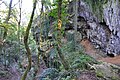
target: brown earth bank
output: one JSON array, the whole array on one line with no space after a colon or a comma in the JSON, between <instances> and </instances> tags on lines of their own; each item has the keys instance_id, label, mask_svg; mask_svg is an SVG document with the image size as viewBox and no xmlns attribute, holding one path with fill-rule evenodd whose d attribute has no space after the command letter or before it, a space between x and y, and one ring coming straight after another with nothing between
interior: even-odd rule
<instances>
[{"instance_id":1,"label":"brown earth bank","mask_svg":"<svg viewBox=\"0 0 120 80\"><path fill-rule=\"evenodd\" d=\"M85 52L89 55L97 60L106 62L118 65L120 65L120 56L110 57L109 56L105 57L107 55L103 53L105 52L102 52L95 49L93 45L88 39L85 39L80 42L85 49Z\"/></svg>"}]
</instances>

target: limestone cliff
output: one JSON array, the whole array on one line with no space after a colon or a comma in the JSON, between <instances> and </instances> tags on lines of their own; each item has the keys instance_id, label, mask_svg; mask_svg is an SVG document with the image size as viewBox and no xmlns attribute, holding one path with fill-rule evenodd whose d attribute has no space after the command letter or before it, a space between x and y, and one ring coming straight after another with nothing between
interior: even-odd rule
<instances>
[{"instance_id":1,"label":"limestone cliff","mask_svg":"<svg viewBox=\"0 0 120 80\"><path fill-rule=\"evenodd\" d=\"M82 35L82 38L87 38L97 47L95 48L100 48L102 50L107 54L112 54L116 55L120 54L120 0L78 0L78 21L77 26L78 24L78 30L81 34L79 35ZM68 12L70 15L70 17L68 19L70 23L69 24L65 24L67 25L66 28L69 27L73 27L70 29L74 29L73 26L74 28L73 22L74 24L74 10L73 6L74 2L72 0L68 6ZM36 34L36 37L34 36L35 39L39 41L41 39L37 39L38 36L40 36L40 27L39 29L40 23L39 25L40 20L39 16L34 23L33 30L35 36ZM52 22L53 24L53 21Z\"/></svg>"},{"instance_id":2,"label":"limestone cliff","mask_svg":"<svg viewBox=\"0 0 120 80\"><path fill-rule=\"evenodd\" d=\"M82 25L78 25L83 31L84 27L86 27L81 24L81 19L84 19L84 23L85 21L88 27L89 26L90 27L85 29L87 30L85 30L87 34L86 35L88 39L90 39L91 42L96 45L96 48L100 48L105 52L108 54L113 54L115 55L120 54L120 1L118 0L79 0L78 3L78 23L79 23ZM71 14L73 14L72 9L73 9L71 5L74 3L72 2L71 1L68 12Z\"/></svg>"}]
</instances>

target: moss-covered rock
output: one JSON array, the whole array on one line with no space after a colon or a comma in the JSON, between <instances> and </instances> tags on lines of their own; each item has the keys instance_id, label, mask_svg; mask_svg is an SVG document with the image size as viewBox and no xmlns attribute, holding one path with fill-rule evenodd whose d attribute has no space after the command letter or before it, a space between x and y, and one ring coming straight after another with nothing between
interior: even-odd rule
<instances>
[{"instance_id":1,"label":"moss-covered rock","mask_svg":"<svg viewBox=\"0 0 120 80\"><path fill-rule=\"evenodd\" d=\"M109 63L104 62L100 64L95 64L93 65L95 69L97 77L101 79L101 78L107 80L119 80L120 78L118 74L120 69L120 67L117 66Z\"/></svg>"},{"instance_id":2,"label":"moss-covered rock","mask_svg":"<svg viewBox=\"0 0 120 80\"><path fill-rule=\"evenodd\" d=\"M40 74L39 80L43 80L47 79L50 80L54 80L57 76L58 78L59 74L58 70L57 70L54 68L47 68L49 69L45 69L41 75Z\"/></svg>"}]
</instances>

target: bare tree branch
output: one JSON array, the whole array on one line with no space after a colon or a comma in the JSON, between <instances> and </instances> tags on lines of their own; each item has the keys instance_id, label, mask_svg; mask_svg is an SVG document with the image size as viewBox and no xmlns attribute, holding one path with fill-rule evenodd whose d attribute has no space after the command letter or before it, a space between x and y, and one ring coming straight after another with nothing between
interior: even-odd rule
<instances>
[{"instance_id":1,"label":"bare tree branch","mask_svg":"<svg viewBox=\"0 0 120 80\"><path fill-rule=\"evenodd\" d=\"M13 5L12 8L16 6L19 2L19 1Z\"/></svg>"},{"instance_id":2,"label":"bare tree branch","mask_svg":"<svg viewBox=\"0 0 120 80\"><path fill-rule=\"evenodd\" d=\"M8 9L9 6L6 2L1 0L2 2L0 5L2 4L6 4L5 5Z\"/></svg>"}]
</instances>

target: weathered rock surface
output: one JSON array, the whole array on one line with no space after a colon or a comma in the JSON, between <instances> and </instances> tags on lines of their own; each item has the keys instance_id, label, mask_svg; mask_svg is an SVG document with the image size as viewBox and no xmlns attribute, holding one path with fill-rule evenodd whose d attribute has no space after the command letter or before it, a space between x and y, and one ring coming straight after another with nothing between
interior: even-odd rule
<instances>
[{"instance_id":1,"label":"weathered rock surface","mask_svg":"<svg viewBox=\"0 0 120 80\"><path fill-rule=\"evenodd\" d=\"M95 69L97 76L97 77L101 78L98 80L119 80L120 79L120 75L118 74L120 74L119 70L120 72L120 67L117 66L109 63L103 62L100 64L94 64L93 66Z\"/></svg>"},{"instance_id":2,"label":"weathered rock surface","mask_svg":"<svg viewBox=\"0 0 120 80\"><path fill-rule=\"evenodd\" d=\"M82 23L87 24L84 26L88 26L90 27L85 29L87 30L83 30L87 33L86 35L88 39L96 45L96 48L100 48L108 54L112 54L116 55L120 54L120 20L119 22L120 18L120 1L118 0L107 0L103 1L91 0L79 0L78 5L79 5L78 8L78 23L80 23L81 25L81 19L85 18L84 19L84 23L83 21ZM72 8L73 10L72 6L70 6L68 11L72 16L72 10L73 12ZM83 26L79 25L78 25L82 30L84 29ZM69 4L71 5L74 3L72 2Z\"/></svg>"}]
</instances>

